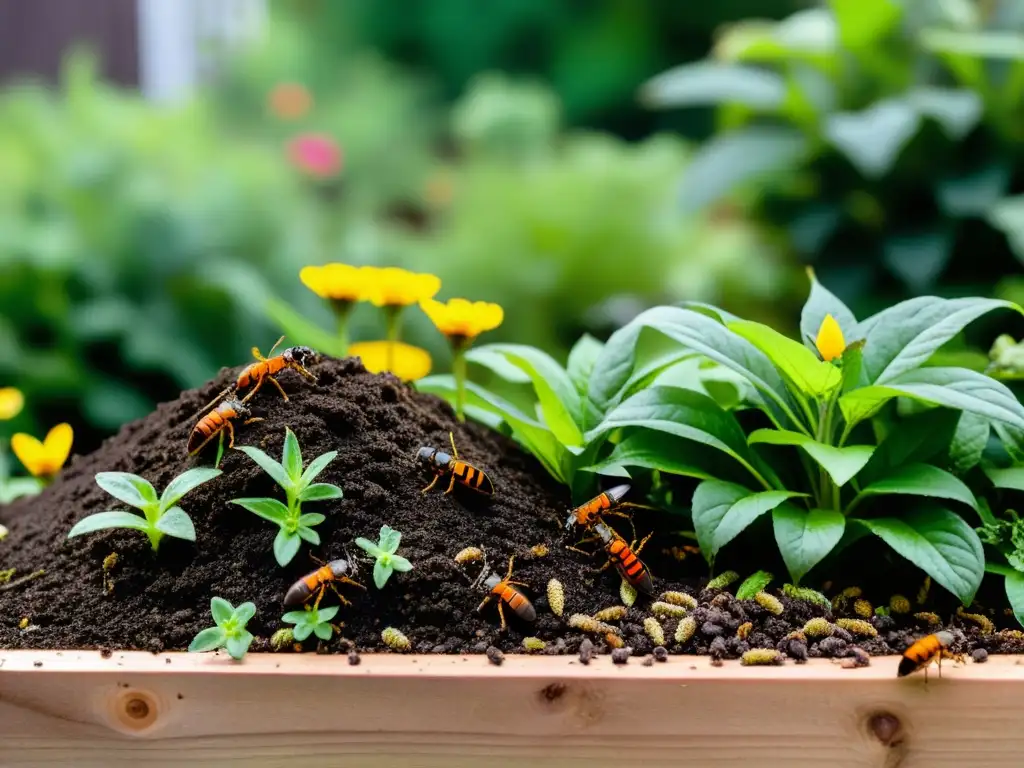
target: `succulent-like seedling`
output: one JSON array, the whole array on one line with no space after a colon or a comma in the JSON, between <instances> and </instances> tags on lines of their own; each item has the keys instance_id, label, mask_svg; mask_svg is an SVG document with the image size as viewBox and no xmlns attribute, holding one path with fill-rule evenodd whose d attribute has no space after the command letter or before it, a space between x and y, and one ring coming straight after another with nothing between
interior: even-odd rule
<instances>
[{"instance_id":1,"label":"succulent-like seedling","mask_svg":"<svg viewBox=\"0 0 1024 768\"><path fill-rule=\"evenodd\" d=\"M646 617L643 622L644 630L655 646L660 646L664 645L665 639L664 630L658 619L651 617Z\"/></svg>"},{"instance_id":2,"label":"succulent-like seedling","mask_svg":"<svg viewBox=\"0 0 1024 768\"><path fill-rule=\"evenodd\" d=\"M809 588L796 586L792 584L784 584L782 590L783 594L791 599L819 605L827 610L831 610L832 604L825 595L815 590Z\"/></svg>"},{"instance_id":3,"label":"succulent-like seedling","mask_svg":"<svg viewBox=\"0 0 1024 768\"><path fill-rule=\"evenodd\" d=\"M817 617L809 620L804 626L802 631L807 637L816 638L832 636L836 627L825 618Z\"/></svg>"},{"instance_id":4,"label":"succulent-like seedling","mask_svg":"<svg viewBox=\"0 0 1024 768\"><path fill-rule=\"evenodd\" d=\"M543 651L546 647L546 642L536 637L525 637L523 640L523 646L528 651Z\"/></svg>"},{"instance_id":5,"label":"succulent-like seedling","mask_svg":"<svg viewBox=\"0 0 1024 768\"><path fill-rule=\"evenodd\" d=\"M546 589L549 606L555 615L561 617L564 611L564 589L562 583L556 579L550 579Z\"/></svg>"},{"instance_id":6,"label":"succulent-like seedling","mask_svg":"<svg viewBox=\"0 0 1024 768\"><path fill-rule=\"evenodd\" d=\"M256 606L251 602L244 602L236 608L227 601L219 597L212 597L211 602L211 613L216 626L202 630L194 638L188 648L188 652L208 652L224 647L233 659L240 660L246 655L254 637L246 628L247 623L256 614Z\"/></svg>"},{"instance_id":7,"label":"succulent-like seedling","mask_svg":"<svg viewBox=\"0 0 1024 768\"><path fill-rule=\"evenodd\" d=\"M598 621L606 622L607 621L619 621L626 617L627 613L627 607L620 605L615 605L601 610L594 614L594 618Z\"/></svg>"},{"instance_id":8,"label":"succulent-like seedling","mask_svg":"<svg viewBox=\"0 0 1024 768\"><path fill-rule=\"evenodd\" d=\"M696 631L697 626L695 618L691 616L686 616L679 621L674 634L674 638L677 643L684 644L692 638Z\"/></svg>"},{"instance_id":9,"label":"succulent-like seedling","mask_svg":"<svg viewBox=\"0 0 1024 768\"><path fill-rule=\"evenodd\" d=\"M636 589L624 579L620 581L620 599L625 606L632 607L636 601L638 593Z\"/></svg>"},{"instance_id":10,"label":"succulent-like seedling","mask_svg":"<svg viewBox=\"0 0 1024 768\"><path fill-rule=\"evenodd\" d=\"M606 634L608 633L617 634L621 632L618 628L597 619L593 617L582 614L574 614L569 617L567 624L572 628L586 632L596 634Z\"/></svg>"},{"instance_id":11,"label":"succulent-like seedling","mask_svg":"<svg viewBox=\"0 0 1024 768\"><path fill-rule=\"evenodd\" d=\"M381 633L381 637L382 641L387 647L397 651L407 651L411 649L411 644L406 635L396 628L392 627L387 627Z\"/></svg>"},{"instance_id":12,"label":"succulent-like seedling","mask_svg":"<svg viewBox=\"0 0 1024 768\"><path fill-rule=\"evenodd\" d=\"M878 633L876 628L870 622L860 619L841 618L836 620L835 624L853 634L871 637L877 637Z\"/></svg>"},{"instance_id":13,"label":"succulent-like seedling","mask_svg":"<svg viewBox=\"0 0 1024 768\"><path fill-rule=\"evenodd\" d=\"M663 601L657 601L651 604L650 611L656 616L663 618L681 617L686 615L689 609L682 605L678 605Z\"/></svg>"},{"instance_id":14,"label":"succulent-like seedling","mask_svg":"<svg viewBox=\"0 0 1024 768\"><path fill-rule=\"evenodd\" d=\"M741 665L746 666L764 665L769 666L776 666L783 665L785 661L785 656L775 649L761 648L746 651L741 657Z\"/></svg>"},{"instance_id":15,"label":"succulent-like seedling","mask_svg":"<svg viewBox=\"0 0 1024 768\"><path fill-rule=\"evenodd\" d=\"M692 610L698 607L698 602L696 598L684 592L669 591L663 593L660 597L661 601Z\"/></svg>"},{"instance_id":16,"label":"succulent-like seedling","mask_svg":"<svg viewBox=\"0 0 1024 768\"><path fill-rule=\"evenodd\" d=\"M294 633L291 628L282 628L273 633L270 639L270 647L275 652L280 652L292 646L295 642Z\"/></svg>"},{"instance_id":17,"label":"succulent-like seedling","mask_svg":"<svg viewBox=\"0 0 1024 768\"><path fill-rule=\"evenodd\" d=\"M760 592L755 595L754 600L764 609L776 616L781 615L784 611L784 606L780 600L767 592Z\"/></svg>"},{"instance_id":18,"label":"succulent-like seedling","mask_svg":"<svg viewBox=\"0 0 1024 768\"><path fill-rule=\"evenodd\" d=\"M383 589L393 572L408 572L413 568L412 564L404 557L395 554L401 542L401 533L384 524L379 531L379 541L375 544L370 540L360 537L355 540L356 545L362 549L375 559L373 571L374 583L378 589Z\"/></svg>"},{"instance_id":19,"label":"succulent-like seedling","mask_svg":"<svg viewBox=\"0 0 1024 768\"><path fill-rule=\"evenodd\" d=\"M734 571L725 571L709 581L706 586L707 589L725 589L737 581L740 577L738 573Z\"/></svg>"},{"instance_id":20,"label":"succulent-like seedling","mask_svg":"<svg viewBox=\"0 0 1024 768\"><path fill-rule=\"evenodd\" d=\"M297 642L303 642L312 635L323 641L328 641L332 637L335 628L330 622L340 610L340 606L332 606L324 608L315 607L308 610L296 610L287 613L282 616L282 622L295 625L292 630L294 638Z\"/></svg>"}]
</instances>

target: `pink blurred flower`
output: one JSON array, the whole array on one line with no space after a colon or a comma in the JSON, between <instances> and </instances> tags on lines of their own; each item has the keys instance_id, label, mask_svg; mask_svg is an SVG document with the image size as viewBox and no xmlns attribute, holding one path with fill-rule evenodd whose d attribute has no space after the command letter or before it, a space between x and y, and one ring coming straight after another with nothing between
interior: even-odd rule
<instances>
[{"instance_id":1,"label":"pink blurred flower","mask_svg":"<svg viewBox=\"0 0 1024 768\"><path fill-rule=\"evenodd\" d=\"M290 141L287 148L289 158L295 166L312 176L320 178L328 178L338 174L342 166L342 152L337 143L328 135L311 133L298 136Z\"/></svg>"}]
</instances>

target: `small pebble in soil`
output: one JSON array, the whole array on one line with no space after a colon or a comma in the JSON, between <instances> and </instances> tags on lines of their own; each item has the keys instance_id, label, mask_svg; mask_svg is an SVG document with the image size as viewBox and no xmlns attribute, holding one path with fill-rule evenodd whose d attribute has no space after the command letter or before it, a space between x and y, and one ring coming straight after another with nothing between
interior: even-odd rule
<instances>
[{"instance_id":1,"label":"small pebble in soil","mask_svg":"<svg viewBox=\"0 0 1024 768\"><path fill-rule=\"evenodd\" d=\"M842 668L850 669L862 667L866 667L870 665L870 655L864 650L856 646L848 647L847 658L842 659L840 664Z\"/></svg>"},{"instance_id":2,"label":"small pebble in soil","mask_svg":"<svg viewBox=\"0 0 1024 768\"><path fill-rule=\"evenodd\" d=\"M594 653L594 643L586 637L580 644L578 652L579 661L584 665L588 665L593 657Z\"/></svg>"},{"instance_id":3,"label":"small pebble in soil","mask_svg":"<svg viewBox=\"0 0 1024 768\"><path fill-rule=\"evenodd\" d=\"M709 646L708 652L713 660L722 660L728 655L728 648L725 639L721 637L716 637Z\"/></svg>"},{"instance_id":4,"label":"small pebble in soil","mask_svg":"<svg viewBox=\"0 0 1024 768\"><path fill-rule=\"evenodd\" d=\"M988 659L988 651L983 648L976 648L971 654L972 659L976 663L985 663Z\"/></svg>"},{"instance_id":5,"label":"small pebble in soil","mask_svg":"<svg viewBox=\"0 0 1024 768\"><path fill-rule=\"evenodd\" d=\"M711 637L720 637L725 631L722 627L707 620L701 627L701 633L706 636Z\"/></svg>"},{"instance_id":6,"label":"small pebble in soil","mask_svg":"<svg viewBox=\"0 0 1024 768\"><path fill-rule=\"evenodd\" d=\"M808 659L808 649L806 643L802 641L794 639L789 641L786 651L787 655L797 663L805 663Z\"/></svg>"},{"instance_id":7,"label":"small pebble in soil","mask_svg":"<svg viewBox=\"0 0 1024 768\"><path fill-rule=\"evenodd\" d=\"M627 664L632 651L627 647L625 648L617 648L612 650L611 657L614 664L622 665Z\"/></svg>"},{"instance_id":8,"label":"small pebble in soil","mask_svg":"<svg viewBox=\"0 0 1024 768\"><path fill-rule=\"evenodd\" d=\"M496 646L489 646L486 651L486 655L490 663L496 666L501 666L504 660L504 655Z\"/></svg>"},{"instance_id":9,"label":"small pebble in soil","mask_svg":"<svg viewBox=\"0 0 1024 768\"><path fill-rule=\"evenodd\" d=\"M646 667L650 667L654 665L654 661L653 656L647 655L642 662L642 666Z\"/></svg>"},{"instance_id":10,"label":"small pebble in soil","mask_svg":"<svg viewBox=\"0 0 1024 768\"><path fill-rule=\"evenodd\" d=\"M109 648L101 648L100 651L101 658L108 659L112 657L113 651Z\"/></svg>"},{"instance_id":11,"label":"small pebble in soil","mask_svg":"<svg viewBox=\"0 0 1024 768\"><path fill-rule=\"evenodd\" d=\"M656 661L661 662L667 662L669 656L668 652L666 648L662 646L658 646L653 649L653 656Z\"/></svg>"},{"instance_id":12,"label":"small pebble in soil","mask_svg":"<svg viewBox=\"0 0 1024 768\"><path fill-rule=\"evenodd\" d=\"M844 640L838 637L833 636L825 638L818 642L817 647L823 657L840 657L845 655L848 643Z\"/></svg>"},{"instance_id":13,"label":"small pebble in soil","mask_svg":"<svg viewBox=\"0 0 1024 768\"><path fill-rule=\"evenodd\" d=\"M361 663L361 658L359 654L356 650L353 650L348 653L348 663L352 666L357 666Z\"/></svg>"}]
</instances>

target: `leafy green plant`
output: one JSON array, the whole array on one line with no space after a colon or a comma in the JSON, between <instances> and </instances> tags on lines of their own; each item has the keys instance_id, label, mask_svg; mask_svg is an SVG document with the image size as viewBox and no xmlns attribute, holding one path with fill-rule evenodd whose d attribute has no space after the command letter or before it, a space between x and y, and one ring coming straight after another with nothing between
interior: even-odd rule
<instances>
[{"instance_id":1,"label":"leafy green plant","mask_svg":"<svg viewBox=\"0 0 1024 768\"><path fill-rule=\"evenodd\" d=\"M300 446L294 433L287 427L281 462L276 462L264 452L252 446L241 446L237 449L242 451L264 470L285 492L287 504L272 498L236 498L232 502L280 527L273 546L275 558L282 567L288 564L298 552L302 540L315 546L320 544L320 535L311 527L322 523L326 518L320 513L302 513L301 506L303 502L342 499L343 491L333 484L312 482L337 455L337 451L330 451L311 461L304 471Z\"/></svg>"},{"instance_id":2,"label":"leafy green plant","mask_svg":"<svg viewBox=\"0 0 1024 768\"><path fill-rule=\"evenodd\" d=\"M93 514L81 520L73 526L68 535L69 539L81 535L111 528L125 528L139 530L147 535L154 551L158 550L160 542L165 535L194 542L196 538L194 526L188 514L176 504L190 491L220 475L221 470L206 468L197 468L184 472L171 481L159 497L151 484L143 478L133 474L121 472L98 472L95 479L98 486L115 498L142 511L142 516L128 512L115 510Z\"/></svg>"},{"instance_id":3,"label":"leafy green plant","mask_svg":"<svg viewBox=\"0 0 1024 768\"><path fill-rule=\"evenodd\" d=\"M254 637L245 627L256 613L256 606L251 602L242 603L236 608L222 598L214 596L211 600L211 612L216 626L202 630L197 634L188 647L188 652L209 652L225 647L233 659L240 660L246 655Z\"/></svg>"},{"instance_id":4,"label":"leafy green plant","mask_svg":"<svg viewBox=\"0 0 1024 768\"><path fill-rule=\"evenodd\" d=\"M373 574L375 584L379 590L384 588L393 571L408 572L413 568L412 564L405 558L396 554L401 538L400 532L385 525L380 529L379 540L377 544L361 536L354 541L357 545L375 559Z\"/></svg>"},{"instance_id":5,"label":"leafy green plant","mask_svg":"<svg viewBox=\"0 0 1024 768\"><path fill-rule=\"evenodd\" d=\"M982 525L976 529L986 548L987 559L985 568L988 573L1003 577L1006 596L1017 621L1024 627L1024 521L1010 505L1012 500L1019 500L1020 492L1024 491L1024 465L1017 463L1002 467L1000 462L986 462L982 469L989 485L988 492L979 501L979 513Z\"/></svg>"},{"instance_id":6,"label":"leafy green plant","mask_svg":"<svg viewBox=\"0 0 1024 768\"><path fill-rule=\"evenodd\" d=\"M312 608L308 610L298 610L289 612L283 615L282 619L285 623L294 624L293 634L295 641L304 642L312 633L321 640L326 641L330 639L334 631L334 626L330 623L339 610L340 606L331 606L326 608Z\"/></svg>"}]
</instances>

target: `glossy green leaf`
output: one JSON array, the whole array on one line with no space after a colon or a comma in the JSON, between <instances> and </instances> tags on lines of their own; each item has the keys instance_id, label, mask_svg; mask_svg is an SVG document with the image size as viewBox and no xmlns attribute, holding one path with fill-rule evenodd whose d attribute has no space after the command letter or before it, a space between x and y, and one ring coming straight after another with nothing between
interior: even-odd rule
<instances>
[{"instance_id":1,"label":"glossy green leaf","mask_svg":"<svg viewBox=\"0 0 1024 768\"><path fill-rule=\"evenodd\" d=\"M244 498L231 500L231 502L267 520L283 526L289 515L288 508L279 500L267 498Z\"/></svg>"},{"instance_id":2,"label":"glossy green leaf","mask_svg":"<svg viewBox=\"0 0 1024 768\"><path fill-rule=\"evenodd\" d=\"M155 528L166 535L189 541L196 541L196 534L192 520L184 510L175 506L166 511L155 524Z\"/></svg>"},{"instance_id":3,"label":"glossy green leaf","mask_svg":"<svg viewBox=\"0 0 1024 768\"><path fill-rule=\"evenodd\" d=\"M902 150L916 133L920 125L920 115L906 100L897 99L875 101L871 106L858 112L835 112L827 118L824 131L827 138L835 148L847 157L853 166L868 178L879 178L890 170Z\"/></svg>"},{"instance_id":4,"label":"glossy green leaf","mask_svg":"<svg viewBox=\"0 0 1024 768\"><path fill-rule=\"evenodd\" d=\"M514 383L529 383L531 378L517 366L509 362L506 356L492 349L490 345L482 345L470 349L466 354L466 361L486 368L505 380Z\"/></svg>"},{"instance_id":5,"label":"glossy green leaf","mask_svg":"<svg viewBox=\"0 0 1024 768\"><path fill-rule=\"evenodd\" d=\"M375 559L387 553L379 547L377 543L370 540L364 537L357 537L354 542L358 547L362 549Z\"/></svg>"},{"instance_id":6,"label":"glossy green leaf","mask_svg":"<svg viewBox=\"0 0 1024 768\"><path fill-rule=\"evenodd\" d=\"M148 522L141 516L124 511L107 511L88 516L74 525L67 535L71 538L101 530L115 528L125 528L143 531L148 531L150 528Z\"/></svg>"},{"instance_id":7,"label":"glossy green leaf","mask_svg":"<svg viewBox=\"0 0 1024 768\"><path fill-rule=\"evenodd\" d=\"M781 504L773 510L773 524L776 541L794 584L798 584L801 579L833 550L842 538L847 520L842 513L832 510L819 509L805 510L790 504Z\"/></svg>"},{"instance_id":8,"label":"glossy green leaf","mask_svg":"<svg viewBox=\"0 0 1024 768\"><path fill-rule=\"evenodd\" d=\"M296 624L293 630L293 636L296 641L300 642L304 642L313 632L314 625L307 623Z\"/></svg>"},{"instance_id":9,"label":"glossy green leaf","mask_svg":"<svg viewBox=\"0 0 1024 768\"><path fill-rule=\"evenodd\" d=\"M286 427L286 431L284 443L281 463L290 480L293 488L298 484L302 475L303 462L299 443L294 433L290 428Z\"/></svg>"},{"instance_id":10,"label":"glossy green leaf","mask_svg":"<svg viewBox=\"0 0 1024 768\"><path fill-rule=\"evenodd\" d=\"M586 471L601 473L613 467L632 467L648 469L701 479L723 478L729 469L723 466L723 461L716 460L719 455L706 450L698 443L688 440L675 438L664 433L641 430L633 433L617 444L611 454L599 463L586 467Z\"/></svg>"},{"instance_id":11,"label":"glossy green leaf","mask_svg":"<svg viewBox=\"0 0 1024 768\"><path fill-rule=\"evenodd\" d=\"M743 581L735 594L737 600L749 600L754 598L757 594L765 589L771 582L773 578L773 574L763 570L756 572Z\"/></svg>"},{"instance_id":12,"label":"glossy green leaf","mask_svg":"<svg viewBox=\"0 0 1024 768\"><path fill-rule=\"evenodd\" d=\"M1003 468L987 467L983 469L988 478L996 488L1014 490L1024 491L1024 466L1013 466L1015 467Z\"/></svg>"},{"instance_id":13,"label":"glossy green leaf","mask_svg":"<svg viewBox=\"0 0 1024 768\"><path fill-rule=\"evenodd\" d=\"M727 512L735 503L751 494L750 489L740 485L712 479L704 481L697 486L692 499L692 518L694 530L701 553L709 564L713 565L716 551L714 547L715 534Z\"/></svg>"},{"instance_id":14,"label":"glossy green leaf","mask_svg":"<svg viewBox=\"0 0 1024 768\"><path fill-rule=\"evenodd\" d=\"M343 494L341 489L334 485L325 483L315 483L305 488L298 497L301 502L339 499L343 498Z\"/></svg>"},{"instance_id":15,"label":"glossy green leaf","mask_svg":"<svg viewBox=\"0 0 1024 768\"><path fill-rule=\"evenodd\" d=\"M300 526L310 527L316 525L318 525L325 521L326 517L322 514L316 513L304 513L299 516L298 522Z\"/></svg>"},{"instance_id":16,"label":"glossy green leaf","mask_svg":"<svg viewBox=\"0 0 1024 768\"><path fill-rule=\"evenodd\" d=\"M841 44L850 48L864 48L875 44L882 38L892 32L902 17L902 7L894 0L828 0L837 19Z\"/></svg>"},{"instance_id":17,"label":"glossy green leaf","mask_svg":"<svg viewBox=\"0 0 1024 768\"><path fill-rule=\"evenodd\" d=\"M949 449L949 456L951 467L956 474L963 474L979 464L988 442L991 430L988 419L971 413L963 413L960 418Z\"/></svg>"},{"instance_id":18,"label":"glossy green leaf","mask_svg":"<svg viewBox=\"0 0 1024 768\"><path fill-rule=\"evenodd\" d=\"M817 463L824 469L838 486L843 486L862 469L871 457L874 450L874 446L860 445L838 447L827 445L814 440L802 434L785 430L761 429L749 434L748 443L753 444L791 445L800 447Z\"/></svg>"},{"instance_id":19,"label":"glossy green leaf","mask_svg":"<svg viewBox=\"0 0 1024 768\"><path fill-rule=\"evenodd\" d=\"M296 555L301 545L301 540L298 534L291 534L281 527L276 536L273 545L273 550L276 560L281 567L286 567Z\"/></svg>"},{"instance_id":20,"label":"glossy green leaf","mask_svg":"<svg viewBox=\"0 0 1024 768\"><path fill-rule=\"evenodd\" d=\"M238 626L244 627L255 615L256 611L256 607L254 603L250 602L244 602L237 606L234 610L232 617Z\"/></svg>"},{"instance_id":21,"label":"glossy green leaf","mask_svg":"<svg viewBox=\"0 0 1024 768\"><path fill-rule=\"evenodd\" d=\"M313 632L321 641L329 641L333 633L333 628L327 621L313 626Z\"/></svg>"},{"instance_id":22,"label":"glossy green leaf","mask_svg":"<svg viewBox=\"0 0 1024 768\"><path fill-rule=\"evenodd\" d=\"M383 589L387 582L393 570L391 566L387 564L382 559L378 559L374 562L373 573L374 583L378 590Z\"/></svg>"},{"instance_id":23,"label":"glossy green leaf","mask_svg":"<svg viewBox=\"0 0 1024 768\"><path fill-rule=\"evenodd\" d=\"M260 449L250 446L241 446L236 450L240 450L248 456L264 470L281 488L287 490L292 488L292 482L285 468Z\"/></svg>"},{"instance_id":24,"label":"glossy green leaf","mask_svg":"<svg viewBox=\"0 0 1024 768\"><path fill-rule=\"evenodd\" d=\"M304 489L312 483L314 479L322 473L327 466L337 455L338 451L331 451L323 454L311 461L302 474L297 486Z\"/></svg>"},{"instance_id":25,"label":"glossy green leaf","mask_svg":"<svg viewBox=\"0 0 1024 768\"><path fill-rule=\"evenodd\" d=\"M1004 584L1005 592L1011 608L1018 623L1024 626L1024 574L1014 570L1005 575L1005 580Z\"/></svg>"},{"instance_id":26,"label":"glossy green leaf","mask_svg":"<svg viewBox=\"0 0 1024 768\"><path fill-rule=\"evenodd\" d=\"M409 560L402 556L396 555L392 555L390 559L390 564L394 571L402 573L407 572L413 569L413 566Z\"/></svg>"},{"instance_id":27,"label":"glossy green leaf","mask_svg":"<svg viewBox=\"0 0 1024 768\"><path fill-rule=\"evenodd\" d=\"M961 517L945 509L931 505L904 513L901 518L863 519L859 521L882 539L899 554L919 567L935 581L958 597L965 606L971 603L983 577L984 569L984 554L981 542L976 533Z\"/></svg>"},{"instance_id":28,"label":"glossy green leaf","mask_svg":"<svg viewBox=\"0 0 1024 768\"><path fill-rule=\"evenodd\" d=\"M804 394L820 397L833 390L840 384L841 374L838 368L830 363L822 360L805 346L793 340L765 325L750 321L729 322L727 327L746 339L768 356L785 377L795 385Z\"/></svg>"},{"instance_id":29,"label":"glossy green leaf","mask_svg":"<svg viewBox=\"0 0 1024 768\"><path fill-rule=\"evenodd\" d=\"M200 631L191 642L188 648L188 652L209 652L224 646L227 641L227 636L224 630L219 627L212 627Z\"/></svg>"},{"instance_id":30,"label":"glossy green leaf","mask_svg":"<svg viewBox=\"0 0 1024 768\"><path fill-rule=\"evenodd\" d=\"M910 464L898 468L886 477L873 482L860 492L860 496L871 496L893 494L914 495L947 499L961 502L977 510L977 501L969 488L955 476L935 466L924 464Z\"/></svg>"},{"instance_id":31,"label":"glossy green leaf","mask_svg":"<svg viewBox=\"0 0 1024 768\"><path fill-rule=\"evenodd\" d=\"M215 623L220 626L228 622L233 617L235 610L231 603L220 597L216 596L211 599L211 614Z\"/></svg>"},{"instance_id":32,"label":"glossy green leaf","mask_svg":"<svg viewBox=\"0 0 1024 768\"><path fill-rule=\"evenodd\" d=\"M177 504L177 502L193 489L217 477L222 474L221 470L208 468L194 468L179 475L168 484L160 498L160 508L166 510Z\"/></svg>"},{"instance_id":33,"label":"glossy green leaf","mask_svg":"<svg viewBox=\"0 0 1024 768\"><path fill-rule=\"evenodd\" d=\"M396 552L400 544L401 538L401 532L393 529L389 526L385 525L380 529L379 540L379 548L388 554Z\"/></svg>"},{"instance_id":34,"label":"glossy green leaf","mask_svg":"<svg viewBox=\"0 0 1024 768\"><path fill-rule=\"evenodd\" d=\"M837 297L820 283L812 270L808 269L808 275L811 281L811 288L808 298L801 311L800 328L801 337L812 352L816 351L815 341L826 316L831 314L840 326L847 344L859 338L858 324L851 310Z\"/></svg>"},{"instance_id":35,"label":"glossy green leaf","mask_svg":"<svg viewBox=\"0 0 1024 768\"><path fill-rule=\"evenodd\" d=\"M237 635L227 638L225 645L228 654L235 660L241 660L246 654L254 639L253 634L247 631L243 631Z\"/></svg>"},{"instance_id":36,"label":"glossy green leaf","mask_svg":"<svg viewBox=\"0 0 1024 768\"><path fill-rule=\"evenodd\" d=\"M712 557L765 513L771 511L789 499L797 497L806 497L807 494L789 491L774 490L752 494L738 500L732 505L718 523L712 539Z\"/></svg>"},{"instance_id":37,"label":"glossy green leaf","mask_svg":"<svg viewBox=\"0 0 1024 768\"><path fill-rule=\"evenodd\" d=\"M931 408L924 412L900 419L884 437L860 475L861 484L868 484L887 476L904 465L918 463L943 463L945 453L952 440L962 413L958 411L944 408Z\"/></svg>"},{"instance_id":38,"label":"glossy green leaf","mask_svg":"<svg viewBox=\"0 0 1024 768\"><path fill-rule=\"evenodd\" d=\"M321 542L321 538L319 533L308 526L300 525L296 530L296 534L298 538L313 546L320 546Z\"/></svg>"},{"instance_id":39,"label":"glossy green leaf","mask_svg":"<svg viewBox=\"0 0 1024 768\"><path fill-rule=\"evenodd\" d=\"M96 484L102 489L115 498L131 506L141 509L149 505L157 505L159 501L156 491L150 483L143 478L133 474L122 472L99 472L95 478Z\"/></svg>"},{"instance_id":40,"label":"glossy green leaf","mask_svg":"<svg viewBox=\"0 0 1024 768\"><path fill-rule=\"evenodd\" d=\"M604 343L585 333L579 338L570 351L567 362L567 372L571 381L582 398L586 397L590 377L597 360L604 348Z\"/></svg>"},{"instance_id":41,"label":"glossy green leaf","mask_svg":"<svg viewBox=\"0 0 1024 768\"><path fill-rule=\"evenodd\" d=\"M641 98L649 106L662 108L671 107L716 105L727 103L736 103L761 111L774 111L781 107L786 98L786 84L781 76L767 70L742 65L709 61L701 61L678 66L664 72L647 81L642 87Z\"/></svg>"}]
</instances>

